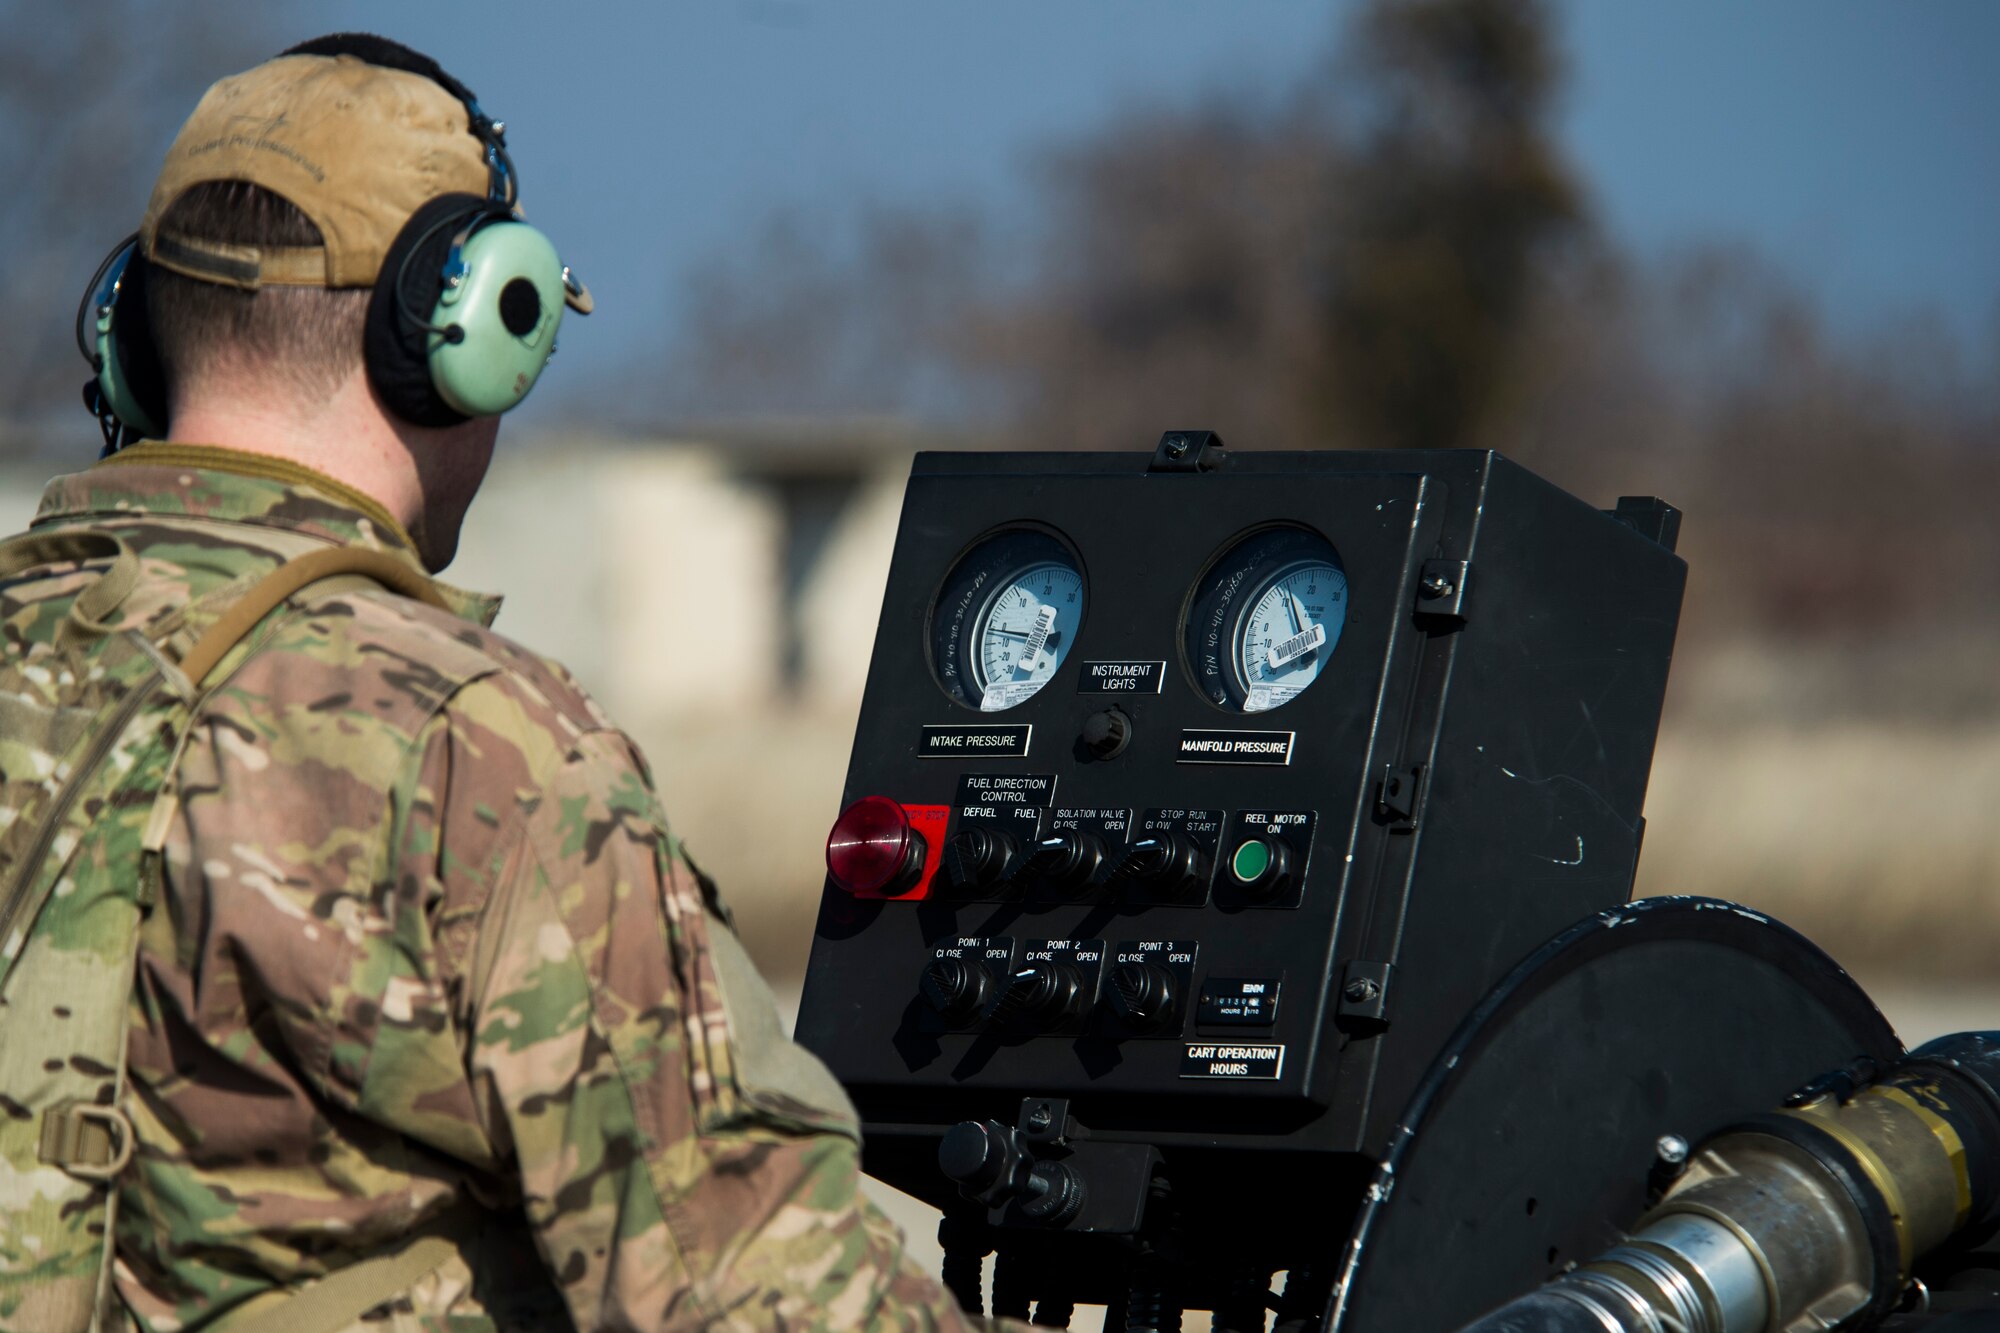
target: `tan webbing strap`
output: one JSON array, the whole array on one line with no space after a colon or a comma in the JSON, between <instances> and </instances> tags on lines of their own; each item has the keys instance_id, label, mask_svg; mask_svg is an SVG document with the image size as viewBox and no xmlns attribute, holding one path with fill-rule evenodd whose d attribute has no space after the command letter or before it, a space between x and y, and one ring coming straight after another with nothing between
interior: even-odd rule
<instances>
[{"instance_id":1,"label":"tan webbing strap","mask_svg":"<svg viewBox=\"0 0 2000 1333\"><path fill-rule=\"evenodd\" d=\"M448 611L452 608L430 581L402 561L380 550L342 545L311 552L280 565L235 602L203 632L178 664L187 677L198 685L219 661L274 608L294 593L311 584L335 576L349 574L365 576L393 591Z\"/></svg>"},{"instance_id":2,"label":"tan webbing strap","mask_svg":"<svg viewBox=\"0 0 2000 1333\"><path fill-rule=\"evenodd\" d=\"M123 541L107 532L89 529L23 533L0 544L0 579L44 565L110 559L113 565L88 586L72 603L71 617L81 628L98 630L135 586L139 572L139 560Z\"/></svg>"},{"instance_id":3,"label":"tan webbing strap","mask_svg":"<svg viewBox=\"0 0 2000 1333\"><path fill-rule=\"evenodd\" d=\"M371 1308L404 1293L451 1258L459 1247L444 1235L433 1233L419 1236L396 1251L359 1260L277 1300L256 1302L236 1317L226 1316L210 1327L213 1333L339 1333Z\"/></svg>"}]
</instances>

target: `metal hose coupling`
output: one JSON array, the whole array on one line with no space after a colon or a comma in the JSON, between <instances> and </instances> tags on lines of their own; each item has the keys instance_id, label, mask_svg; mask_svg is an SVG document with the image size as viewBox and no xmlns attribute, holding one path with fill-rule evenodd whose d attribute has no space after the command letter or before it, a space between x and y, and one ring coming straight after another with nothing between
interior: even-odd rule
<instances>
[{"instance_id":1,"label":"metal hose coupling","mask_svg":"<svg viewBox=\"0 0 2000 1333\"><path fill-rule=\"evenodd\" d=\"M1535 1292L1467 1326L1462 1333L1573 1333L1815 1333L1831 1326L1870 1328L1894 1306L1919 1260L1959 1230L2000 1215L2000 1033L1963 1033L1930 1042L1878 1076L1849 1068L1813 1082L1776 1111L1742 1121L1710 1137L1626 1241Z\"/></svg>"}]
</instances>

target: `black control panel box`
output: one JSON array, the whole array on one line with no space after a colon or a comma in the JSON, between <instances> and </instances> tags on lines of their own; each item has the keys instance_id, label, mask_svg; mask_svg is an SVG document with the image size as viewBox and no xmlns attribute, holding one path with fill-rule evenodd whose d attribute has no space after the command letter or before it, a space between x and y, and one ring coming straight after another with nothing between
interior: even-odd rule
<instances>
[{"instance_id":1,"label":"black control panel box","mask_svg":"<svg viewBox=\"0 0 2000 1333\"><path fill-rule=\"evenodd\" d=\"M1685 577L1671 546L1674 511L1652 500L1600 511L1491 452L1233 452L1206 470L1165 470L1148 454L920 454L907 489L803 995L797 1034L848 1087L865 1118L871 1172L943 1205L957 1196L937 1164L936 1144L958 1122L1011 1122L1026 1098L1056 1098L1097 1143L1143 1145L1165 1159L1286 1172L1328 1154L1380 1156L1409 1094L1458 1021L1510 966L1573 921L1628 899L1639 853L1642 808Z\"/></svg>"}]
</instances>

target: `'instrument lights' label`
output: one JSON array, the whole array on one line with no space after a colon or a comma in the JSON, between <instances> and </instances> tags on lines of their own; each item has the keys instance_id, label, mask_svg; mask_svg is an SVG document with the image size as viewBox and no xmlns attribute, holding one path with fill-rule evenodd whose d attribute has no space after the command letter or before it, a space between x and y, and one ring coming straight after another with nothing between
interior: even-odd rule
<instances>
[{"instance_id":1,"label":"'instrument lights' label","mask_svg":"<svg viewBox=\"0 0 2000 1333\"><path fill-rule=\"evenodd\" d=\"M1139 661L1085 661L1079 676L1078 693L1085 694L1160 694L1163 687L1165 660Z\"/></svg>"}]
</instances>

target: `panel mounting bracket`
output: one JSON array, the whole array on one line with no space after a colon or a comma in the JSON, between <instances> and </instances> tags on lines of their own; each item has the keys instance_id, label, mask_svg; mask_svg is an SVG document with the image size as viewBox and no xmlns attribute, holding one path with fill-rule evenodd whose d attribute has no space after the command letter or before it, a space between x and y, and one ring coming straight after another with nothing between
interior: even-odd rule
<instances>
[{"instance_id":1,"label":"panel mounting bracket","mask_svg":"<svg viewBox=\"0 0 2000 1333\"><path fill-rule=\"evenodd\" d=\"M1148 468L1148 472L1200 472L1214 470L1226 459L1222 438L1216 432L1204 430L1169 430L1162 435Z\"/></svg>"},{"instance_id":2,"label":"panel mounting bracket","mask_svg":"<svg viewBox=\"0 0 2000 1333\"><path fill-rule=\"evenodd\" d=\"M1423 562L1419 574L1415 611L1417 615L1462 620L1466 618L1465 600L1470 573L1470 561L1434 559Z\"/></svg>"}]
</instances>

